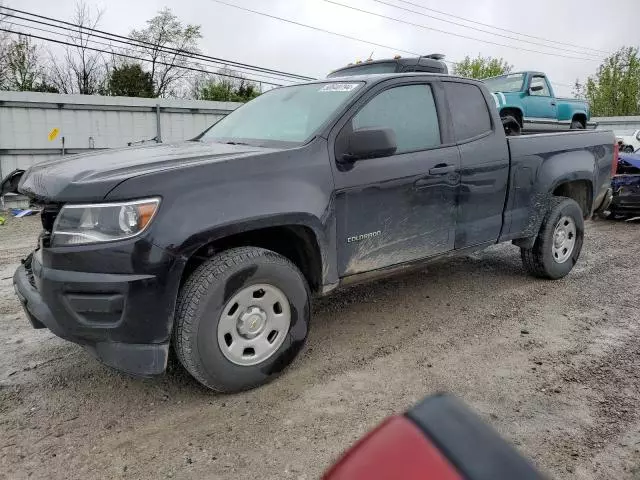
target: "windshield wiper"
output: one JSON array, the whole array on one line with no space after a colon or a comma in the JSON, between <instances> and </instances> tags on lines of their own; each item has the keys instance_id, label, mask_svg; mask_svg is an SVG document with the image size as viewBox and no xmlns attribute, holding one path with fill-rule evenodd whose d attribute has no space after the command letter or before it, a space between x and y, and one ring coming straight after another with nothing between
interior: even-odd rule
<instances>
[{"instance_id":1,"label":"windshield wiper","mask_svg":"<svg viewBox=\"0 0 640 480\"><path fill-rule=\"evenodd\" d=\"M228 141L224 143L226 144L233 145L244 145L248 146L249 144L247 143L241 142L229 141Z\"/></svg>"}]
</instances>

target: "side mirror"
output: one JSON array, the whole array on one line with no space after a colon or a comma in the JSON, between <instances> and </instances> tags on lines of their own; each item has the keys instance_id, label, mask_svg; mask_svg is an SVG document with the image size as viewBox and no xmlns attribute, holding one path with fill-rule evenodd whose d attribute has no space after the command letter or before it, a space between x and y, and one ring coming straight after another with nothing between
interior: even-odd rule
<instances>
[{"instance_id":1,"label":"side mirror","mask_svg":"<svg viewBox=\"0 0 640 480\"><path fill-rule=\"evenodd\" d=\"M530 87L530 93L535 92L541 91L543 90L543 86L541 85L536 85L538 86L534 86Z\"/></svg>"},{"instance_id":2,"label":"side mirror","mask_svg":"<svg viewBox=\"0 0 640 480\"><path fill-rule=\"evenodd\" d=\"M397 142L395 133L393 129L373 127L374 128L364 128L356 130L349 134L346 143L346 151L341 160L349 162L359 160L377 158L393 155L397 149Z\"/></svg>"}]
</instances>

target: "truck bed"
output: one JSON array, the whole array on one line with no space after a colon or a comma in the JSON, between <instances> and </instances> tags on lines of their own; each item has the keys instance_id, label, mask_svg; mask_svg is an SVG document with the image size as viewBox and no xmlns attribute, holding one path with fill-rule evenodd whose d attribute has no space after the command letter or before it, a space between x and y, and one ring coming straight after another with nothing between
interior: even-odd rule
<instances>
[{"instance_id":1,"label":"truck bed","mask_svg":"<svg viewBox=\"0 0 640 480\"><path fill-rule=\"evenodd\" d=\"M602 130L575 130L566 132L536 134L507 137L511 160L510 185L504 217L504 223L501 241L535 236L542 221L540 214L549 210L544 203L549 202L556 187L564 182L585 181L592 186L590 198L584 199L589 211L584 211L585 217L590 216L593 210L601 204L610 186L609 180L613 158L614 133L610 131Z\"/></svg>"}]
</instances>

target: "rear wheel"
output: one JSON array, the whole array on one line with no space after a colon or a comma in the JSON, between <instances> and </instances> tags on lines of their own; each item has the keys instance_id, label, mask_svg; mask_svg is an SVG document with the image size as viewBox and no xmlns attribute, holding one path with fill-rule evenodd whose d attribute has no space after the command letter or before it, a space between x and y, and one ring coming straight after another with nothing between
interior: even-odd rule
<instances>
[{"instance_id":1,"label":"rear wheel","mask_svg":"<svg viewBox=\"0 0 640 480\"><path fill-rule=\"evenodd\" d=\"M294 264L275 252L259 248L243 247L226 251L210 259L197 268L186 281L179 295L176 313L173 343L179 360L189 373L201 383L211 389L222 392L235 392L259 386L277 377L286 366L290 364L303 347L307 337L310 313L310 297L306 279Z\"/></svg>"},{"instance_id":2,"label":"rear wheel","mask_svg":"<svg viewBox=\"0 0 640 480\"><path fill-rule=\"evenodd\" d=\"M501 117L502 122L505 133L508 136L514 136L521 135L521 130L522 130L521 126L516 117L509 115Z\"/></svg>"},{"instance_id":3,"label":"rear wheel","mask_svg":"<svg viewBox=\"0 0 640 480\"><path fill-rule=\"evenodd\" d=\"M570 126L570 129L584 129L585 127L584 125L581 121L577 120L573 120Z\"/></svg>"},{"instance_id":4,"label":"rear wheel","mask_svg":"<svg viewBox=\"0 0 640 480\"><path fill-rule=\"evenodd\" d=\"M582 210L574 200L562 197L555 197L543 222L539 233L532 248L521 248L521 256L524 266L528 273L539 278L556 279L564 277L572 270L580 255L583 243L584 233L584 223Z\"/></svg>"}]
</instances>

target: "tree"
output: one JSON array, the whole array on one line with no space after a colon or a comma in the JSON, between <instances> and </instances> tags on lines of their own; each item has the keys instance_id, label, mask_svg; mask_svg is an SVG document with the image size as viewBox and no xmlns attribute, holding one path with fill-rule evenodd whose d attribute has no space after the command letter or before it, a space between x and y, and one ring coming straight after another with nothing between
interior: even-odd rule
<instances>
[{"instance_id":1,"label":"tree","mask_svg":"<svg viewBox=\"0 0 640 480\"><path fill-rule=\"evenodd\" d=\"M0 31L0 89L6 88L7 70L7 54L10 42L9 32L4 31ZM3 8L3 2L0 0L0 27L4 29L10 29L6 22L6 14Z\"/></svg>"},{"instance_id":2,"label":"tree","mask_svg":"<svg viewBox=\"0 0 640 480\"><path fill-rule=\"evenodd\" d=\"M584 86L584 95L591 105L591 111L594 116L617 116L636 115L640 114L640 60L638 48L632 47L623 47L619 50L605 59L598 69L595 75L588 78Z\"/></svg>"},{"instance_id":3,"label":"tree","mask_svg":"<svg viewBox=\"0 0 640 480\"><path fill-rule=\"evenodd\" d=\"M199 52L198 41L202 36L200 32L200 26L188 24L184 27L175 14L170 9L164 8L154 17L147 21L147 27L141 30L133 30L129 36L140 43L138 48L141 53L151 64L150 72L154 83L154 97L174 96L180 88L182 81L191 73L182 67L188 63L188 55Z\"/></svg>"},{"instance_id":4,"label":"tree","mask_svg":"<svg viewBox=\"0 0 640 480\"><path fill-rule=\"evenodd\" d=\"M572 88L572 94L575 98L580 99L584 99L586 98L585 89L585 85L581 83L580 83L579 79L576 79L574 84Z\"/></svg>"},{"instance_id":5,"label":"tree","mask_svg":"<svg viewBox=\"0 0 640 480\"><path fill-rule=\"evenodd\" d=\"M150 98L154 96L154 86L151 73L145 72L140 64L133 63L125 64L114 66L109 74L107 82L106 94L116 96L139 97Z\"/></svg>"},{"instance_id":6,"label":"tree","mask_svg":"<svg viewBox=\"0 0 640 480\"><path fill-rule=\"evenodd\" d=\"M55 88L47 82L40 56L38 46L33 44L28 36L18 35L16 39L12 40L6 48L6 52L4 82L4 88L9 90L22 91L57 92Z\"/></svg>"},{"instance_id":7,"label":"tree","mask_svg":"<svg viewBox=\"0 0 640 480\"><path fill-rule=\"evenodd\" d=\"M503 58L483 57L479 55L473 59L471 57L467 56L461 61L456 64L454 68L454 74L460 76L471 78L480 79L502 75L512 71L513 66L507 63Z\"/></svg>"},{"instance_id":8,"label":"tree","mask_svg":"<svg viewBox=\"0 0 640 480\"><path fill-rule=\"evenodd\" d=\"M28 37L18 35L17 40L11 41L6 51L6 68L5 81L6 87L10 90L25 91L29 91L33 90L38 82L42 77L42 70L36 45L33 45Z\"/></svg>"},{"instance_id":9,"label":"tree","mask_svg":"<svg viewBox=\"0 0 640 480\"><path fill-rule=\"evenodd\" d=\"M226 75L232 75L235 77L242 77L239 73L226 69L222 69L218 75L203 76L196 78L193 84L192 91L193 97L200 100L246 102L260 95L261 92L256 84L243 78L231 78Z\"/></svg>"},{"instance_id":10,"label":"tree","mask_svg":"<svg viewBox=\"0 0 640 480\"><path fill-rule=\"evenodd\" d=\"M72 22L77 26L69 28L68 41L74 45L64 48L64 59L51 58L51 79L56 88L65 93L75 93L91 95L99 93L103 87L106 75L106 63L101 54L90 49L90 42L93 35L91 29L95 29L99 23L102 15L101 11L93 11L83 2L78 2L76 6L75 14Z\"/></svg>"}]
</instances>

